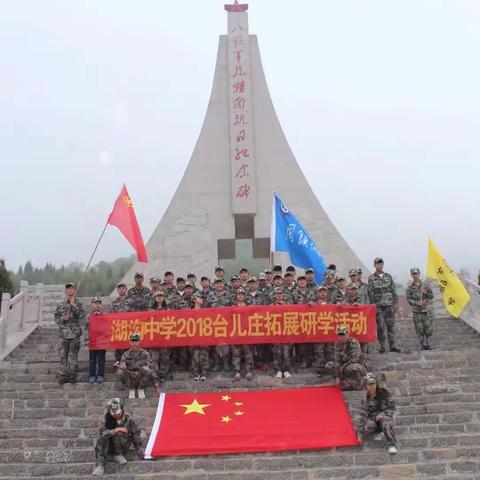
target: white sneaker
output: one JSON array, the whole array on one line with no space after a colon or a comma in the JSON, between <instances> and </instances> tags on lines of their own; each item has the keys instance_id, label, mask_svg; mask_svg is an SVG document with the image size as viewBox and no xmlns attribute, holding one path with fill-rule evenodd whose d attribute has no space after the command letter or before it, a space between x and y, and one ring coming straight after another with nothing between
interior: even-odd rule
<instances>
[{"instance_id":1,"label":"white sneaker","mask_svg":"<svg viewBox=\"0 0 480 480\"><path fill-rule=\"evenodd\" d=\"M326 361L325 368L330 369L335 367L335 363L332 361L328 361L327 363Z\"/></svg>"},{"instance_id":2,"label":"white sneaker","mask_svg":"<svg viewBox=\"0 0 480 480\"><path fill-rule=\"evenodd\" d=\"M194 378L195 381L200 381L200 375L196 375Z\"/></svg>"},{"instance_id":3,"label":"white sneaker","mask_svg":"<svg viewBox=\"0 0 480 480\"><path fill-rule=\"evenodd\" d=\"M122 465L126 464L127 462L126 458L122 455L115 455L114 457L114 461L119 464Z\"/></svg>"},{"instance_id":4,"label":"white sneaker","mask_svg":"<svg viewBox=\"0 0 480 480\"><path fill-rule=\"evenodd\" d=\"M97 465L99 466L96 466L92 473L92 476L103 476L105 472L105 470L103 466L101 465Z\"/></svg>"},{"instance_id":5,"label":"white sneaker","mask_svg":"<svg viewBox=\"0 0 480 480\"><path fill-rule=\"evenodd\" d=\"M281 379L283 375L281 371L278 371L276 375L275 374L275 378Z\"/></svg>"},{"instance_id":6,"label":"white sneaker","mask_svg":"<svg viewBox=\"0 0 480 480\"><path fill-rule=\"evenodd\" d=\"M146 398L145 395L144 389L138 389L138 398L140 399L144 399Z\"/></svg>"},{"instance_id":7,"label":"white sneaker","mask_svg":"<svg viewBox=\"0 0 480 480\"><path fill-rule=\"evenodd\" d=\"M398 450L397 449L394 445L390 445L392 446L389 446L387 450L389 454L397 454Z\"/></svg>"},{"instance_id":8,"label":"white sneaker","mask_svg":"<svg viewBox=\"0 0 480 480\"><path fill-rule=\"evenodd\" d=\"M207 380L206 375L202 375L200 378L200 381L206 381Z\"/></svg>"},{"instance_id":9,"label":"white sneaker","mask_svg":"<svg viewBox=\"0 0 480 480\"><path fill-rule=\"evenodd\" d=\"M382 432L378 433L373 437L374 441L382 441L384 438L384 434L385 433Z\"/></svg>"},{"instance_id":10,"label":"white sneaker","mask_svg":"<svg viewBox=\"0 0 480 480\"><path fill-rule=\"evenodd\" d=\"M129 392L129 397L127 398L131 399L134 399L135 397L135 389L130 389Z\"/></svg>"},{"instance_id":11,"label":"white sneaker","mask_svg":"<svg viewBox=\"0 0 480 480\"><path fill-rule=\"evenodd\" d=\"M285 378L290 378L293 376L287 371L286 372L285 371L283 375L284 377Z\"/></svg>"}]
</instances>

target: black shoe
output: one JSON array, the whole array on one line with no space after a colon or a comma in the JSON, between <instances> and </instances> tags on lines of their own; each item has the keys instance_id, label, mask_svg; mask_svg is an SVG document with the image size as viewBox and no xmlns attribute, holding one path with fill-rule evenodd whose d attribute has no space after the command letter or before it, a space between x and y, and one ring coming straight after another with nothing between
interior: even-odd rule
<instances>
[{"instance_id":1,"label":"black shoe","mask_svg":"<svg viewBox=\"0 0 480 480\"><path fill-rule=\"evenodd\" d=\"M425 350L432 350L432 346L429 344L425 346Z\"/></svg>"},{"instance_id":2,"label":"black shoe","mask_svg":"<svg viewBox=\"0 0 480 480\"><path fill-rule=\"evenodd\" d=\"M384 351L386 351L384 347L380 347L378 351L378 353L382 354L386 352Z\"/></svg>"},{"instance_id":3,"label":"black shoe","mask_svg":"<svg viewBox=\"0 0 480 480\"><path fill-rule=\"evenodd\" d=\"M390 352L400 353L401 352L401 348L400 350L399 348L394 346L395 347L391 347L390 350Z\"/></svg>"},{"instance_id":4,"label":"black shoe","mask_svg":"<svg viewBox=\"0 0 480 480\"><path fill-rule=\"evenodd\" d=\"M421 350L427 350L428 348L426 345L422 344L421 346Z\"/></svg>"}]
</instances>

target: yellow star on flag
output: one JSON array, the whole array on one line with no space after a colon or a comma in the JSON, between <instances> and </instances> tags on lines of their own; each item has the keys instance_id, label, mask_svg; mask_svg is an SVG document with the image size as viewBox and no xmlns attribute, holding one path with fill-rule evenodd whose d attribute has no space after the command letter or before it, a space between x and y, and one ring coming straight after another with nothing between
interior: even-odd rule
<instances>
[{"instance_id":1,"label":"yellow star on flag","mask_svg":"<svg viewBox=\"0 0 480 480\"><path fill-rule=\"evenodd\" d=\"M232 399L231 398L229 395L224 395L221 397L222 401L226 401L226 402Z\"/></svg>"},{"instance_id":2,"label":"yellow star on flag","mask_svg":"<svg viewBox=\"0 0 480 480\"><path fill-rule=\"evenodd\" d=\"M205 415L204 409L207 407L211 406L211 404L201 404L197 401L196 397L192 403L188 405L184 404L179 406L186 408L184 415L187 415L193 413L197 413L203 415Z\"/></svg>"},{"instance_id":3,"label":"yellow star on flag","mask_svg":"<svg viewBox=\"0 0 480 480\"><path fill-rule=\"evenodd\" d=\"M241 416L244 415L244 412L242 411L236 411L233 413L237 416Z\"/></svg>"},{"instance_id":4,"label":"yellow star on flag","mask_svg":"<svg viewBox=\"0 0 480 480\"><path fill-rule=\"evenodd\" d=\"M243 402L234 402L234 405L238 407L238 406L242 406L243 404Z\"/></svg>"},{"instance_id":5,"label":"yellow star on flag","mask_svg":"<svg viewBox=\"0 0 480 480\"><path fill-rule=\"evenodd\" d=\"M222 422L224 423L228 423L232 421L232 420L228 415L226 416L222 416Z\"/></svg>"}]
</instances>

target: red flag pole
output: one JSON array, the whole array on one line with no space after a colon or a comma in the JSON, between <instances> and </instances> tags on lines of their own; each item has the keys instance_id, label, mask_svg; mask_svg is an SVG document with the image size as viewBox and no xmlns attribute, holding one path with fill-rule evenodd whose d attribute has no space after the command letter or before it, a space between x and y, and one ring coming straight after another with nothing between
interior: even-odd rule
<instances>
[{"instance_id":1,"label":"red flag pole","mask_svg":"<svg viewBox=\"0 0 480 480\"><path fill-rule=\"evenodd\" d=\"M108 225L108 221L107 221L98 240L94 249L86 266L83 273L81 278L77 286L76 285L76 290L78 293L81 284L84 279L92 261L95 254L99 246L100 242L104 235L107 227Z\"/></svg>"}]
</instances>

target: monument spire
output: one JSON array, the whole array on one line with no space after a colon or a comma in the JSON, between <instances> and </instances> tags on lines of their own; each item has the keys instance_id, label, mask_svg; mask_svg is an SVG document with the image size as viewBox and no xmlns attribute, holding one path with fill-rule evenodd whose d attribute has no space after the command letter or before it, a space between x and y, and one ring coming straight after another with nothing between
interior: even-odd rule
<instances>
[{"instance_id":1,"label":"monument spire","mask_svg":"<svg viewBox=\"0 0 480 480\"><path fill-rule=\"evenodd\" d=\"M275 190L303 223L327 262L336 264L338 271L345 275L352 267L365 267L341 236L313 193L290 148L279 123L269 93L262 66L257 37L248 33L248 4L240 4L237 0L232 4L224 6L228 16L228 34L220 36L212 91L203 126L185 173L169 206L147 244L149 264L135 264L124 278L130 282L135 271L142 271L148 275L157 275L169 269L179 275L192 271L198 275L212 276L216 264L225 267L227 276L236 273L242 265L256 273L268 267L270 262L270 230L272 197ZM274 253L274 263L290 264L286 254Z\"/></svg>"}]
</instances>

